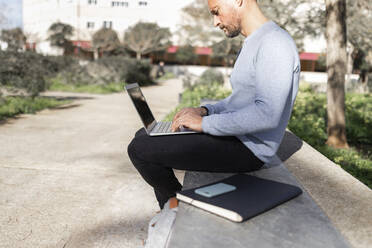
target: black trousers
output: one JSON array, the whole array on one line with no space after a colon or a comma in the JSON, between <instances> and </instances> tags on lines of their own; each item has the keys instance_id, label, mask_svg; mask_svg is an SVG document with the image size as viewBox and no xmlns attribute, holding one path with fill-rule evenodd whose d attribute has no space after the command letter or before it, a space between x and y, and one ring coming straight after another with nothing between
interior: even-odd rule
<instances>
[{"instance_id":1,"label":"black trousers","mask_svg":"<svg viewBox=\"0 0 372 248\"><path fill-rule=\"evenodd\" d=\"M182 186L175 176L172 168L182 170L231 173L240 172L247 172L260 169L263 164L240 140L233 136L214 136L202 133L198 134L193 134L149 137L143 127L135 135L128 147L128 154L133 164L145 181L153 187L161 209L169 198L173 197L177 191L181 190Z\"/></svg>"}]
</instances>

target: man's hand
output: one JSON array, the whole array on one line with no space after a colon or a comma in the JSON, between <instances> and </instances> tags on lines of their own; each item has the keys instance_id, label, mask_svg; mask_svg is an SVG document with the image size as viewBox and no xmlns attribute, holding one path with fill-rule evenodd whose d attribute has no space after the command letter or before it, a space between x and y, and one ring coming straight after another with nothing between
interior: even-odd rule
<instances>
[{"instance_id":1,"label":"man's hand","mask_svg":"<svg viewBox=\"0 0 372 248\"><path fill-rule=\"evenodd\" d=\"M200 132L202 132L202 116L206 116L206 110L203 108L183 108L177 113L173 119L172 128L173 132L178 130L181 126Z\"/></svg>"}]
</instances>

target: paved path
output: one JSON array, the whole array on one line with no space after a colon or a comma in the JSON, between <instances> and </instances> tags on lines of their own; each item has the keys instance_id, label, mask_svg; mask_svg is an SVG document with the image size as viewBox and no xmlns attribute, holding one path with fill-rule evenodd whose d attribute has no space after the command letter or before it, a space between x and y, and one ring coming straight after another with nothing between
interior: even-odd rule
<instances>
[{"instance_id":1,"label":"paved path","mask_svg":"<svg viewBox=\"0 0 372 248\"><path fill-rule=\"evenodd\" d=\"M99 95L64 93L48 93L48 95L75 97L72 107L41 111L36 115L24 115L0 125L0 247L83 247L140 247L146 236L148 222L158 209L156 200L151 189L140 177L133 167L126 153L126 148L135 132L142 125L139 118L126 94ZM177 104L178 94L183 89L180 80L170 80L158 86L145 87L143 91L156 117L161 118ZM182 172L177 175L182 178Z\"/></svg>"}]
</instances>

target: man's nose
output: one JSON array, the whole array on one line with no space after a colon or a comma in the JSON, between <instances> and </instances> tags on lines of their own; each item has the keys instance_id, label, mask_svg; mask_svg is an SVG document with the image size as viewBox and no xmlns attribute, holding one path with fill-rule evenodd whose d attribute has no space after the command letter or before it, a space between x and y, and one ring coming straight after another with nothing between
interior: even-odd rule
<instances>
[{"instance_id":1,"label":"man's nose","mask_svg":"<svg viewBox=\"0 0 372 248\"><path fill-rule=\"evenodd\" d=\"M213 23L214 21L214 26L217 27L220 25L220 21L218 17L216 16L214 16Z\"/></svg>"}]
</instances>

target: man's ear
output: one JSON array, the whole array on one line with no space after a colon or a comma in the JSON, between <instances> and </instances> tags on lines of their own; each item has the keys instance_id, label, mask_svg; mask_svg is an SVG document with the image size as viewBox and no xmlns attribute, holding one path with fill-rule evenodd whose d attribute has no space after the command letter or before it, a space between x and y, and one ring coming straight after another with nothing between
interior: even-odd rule
<instances>
[{"instance_id":1,"label":"man's ear","mask_svg":"<svg viewBox=\"0 0 372 248\"><path fill-rule=\"evenodd\" d=\"M241 7L243 3L244 0L235 0L235 2L237 5L237 6Z\"/></svg>"}]
</instances>

